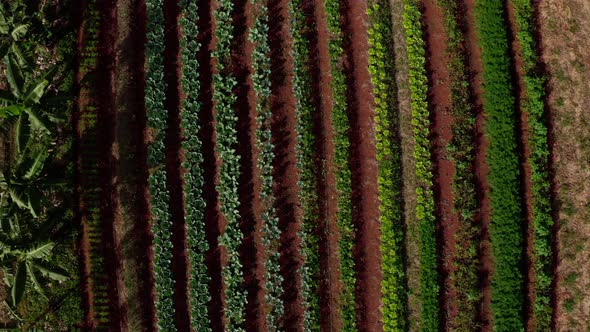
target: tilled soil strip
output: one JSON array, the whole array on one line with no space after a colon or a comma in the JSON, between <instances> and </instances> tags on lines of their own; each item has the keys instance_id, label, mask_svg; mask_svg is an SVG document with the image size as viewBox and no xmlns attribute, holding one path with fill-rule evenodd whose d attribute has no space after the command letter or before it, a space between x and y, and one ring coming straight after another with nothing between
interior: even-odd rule
<instances>
[{"instance_id":1,"label":"tilled soil strip","mask_svg":"<svg viewBox=\"0 0 590 332\"><path fill-rule=\"evenodd\" d=\"M382 278L380 246L378 184L378 172L376 159L375 122L375 113L371 79L369 74L367 20L366 1L344 0L341 9L345 58L344 66L347 80L347 102L351 128L350 139L351 143L349 164L352 174L352 190L351 199L353 206L353 220L356 230L355 246L353 252L357 276L355 288L357 325L358 331L381 331L383 327L381 312L381 282Z\"/></svg>"},{"instance_id":2,"label":"tilled soil strip","mask_svg":"<svg viewBox=\"0 0 590 332\"><path fill-rule=\"evenodd\" d=\"M303 331L304 315L303 300L301 287L302 283L300 271L303 263L301 252L302 241L299 235L302 225L302 213L298 193L299 172L296 166L296 147L297 133L295 129L296 123L296 103L293 80L292 38L290 31L289 0L269 0L268 4L269 20L269 41L271 64L271 87L270 106L272 114L271 121L272 142L275 154L273 162L273 169L275 202L281 233L279 250L280 254L280 268L283 279L283 301L284 307L283 328L293 331Z\"/></svg>"},{"instance_id":3,"label":"tilled soil strip","mask_svg":"<svg viewBox=\"0 0 590 332\"><path fill-rule=\"evenodd\" d=\"M240 226L244 236L240 252L244 276L244 285L247 291L247 300L245 316L245 328L249 331L267 331L264 277L265 272L264 263L264 249L262 245L262 222L261 215L262 211L260 194L261 190L261 178L257 163L259 153L256 146L257 116L257 103L252 76L253 72L252 63L253 44L249 40L249 36L253 23L253 6L251 0L235 0L233 15L234 37L232 41L232 69L237 82L234 92L236 96L236 115L238 119L238 144L237 151L240 156L239 195L240 205L239 214L241 218Z\"/></svg>"},{"instance_id":4,"label":"tilled soil strip","mask_svg":"<svg viewBox=\"0 0 590 332\"><path fill-rule=\"evenodd\" d=\"M86 329L91 329L93 326L93 320L94 312L92 287L90 277L90 247L88 235L88 228L85 221L87 213L83 206L85 199L83 190L84 176L82 173L83 164L81 158L84 147L82 136L81 125L83 120L82 113L87 103L84 93L85 87L82 83L86 73L82 71L81 65L84 61L84 53L86 49L86 43L85 18L87 15L87 4L85 0L81 0L79 5L75 9L73 17L78 22L74 22L77 31L75 64L74 62L75 73L73 88L73 92L76 99L72 116L72 127L74 131L74 135L72 151L75 157L74 188L74 216L75 222L79 228L79 237L77 242L80 276L81 302L82 309L84 313L84 319L81 326Z\"/></svg>"},{"instance_id":5,"label":"tilled soil strip","mask_svg":"<svg viewBox=\"0 0 590 332\"><path fill-rule=\"evenodd\" d=\"M170 209L172 221L171 238L173 247L172 252L172 269L174 280L174 307L176 327L179 331L190 331L190 303L188 299L188 275L187 234L184 212L185 211L183 170L181 165L184 157L181 146L182 133L181 122L181 103L182 93L180 83L181 68L180 57L180 34L179 23L180 10L175 0L164 0L164 14L165 22L164 31L165 35L164 46L164 79L166 83L165 98L165 106L168 115L165 141L166 151L166 165L167 187L170 194Z\"/></svg>"},{"instance_id":6,"label":"tilled soil strip","mask_svg":"<svg viewBox=\"0 0 590 332\"><path fill-rule=\"evenodd\" d=\"M119 192L122 210L127 209L127 220L123 218L123 232L121 236L124 276L127 294L129 329L138 328L144 331L156 331L155 300L155 288L153 270L153 254L150 221L146 130L147 120L145 106L145 74L144 70L145 56L146 20L145 0L130 0L128 1L119 1L118 17L119 37L117 69L118 127L119 163L118 175L120 179ZM127 27L124 34L121 27Z\"/></svg>"},{"instance_id":7,"label":"tilled soil strip","mask_svg":"<svg viewBox=\"0 0 590 332\"><path fill-rule=\"evenodd\" d=\"M456 234L460 227L457 215L454 211L453 184L455 169L454 162L446 158L446 149L452 138L452 127L454 120L451 114L452 103L451 88L452 84L448 67L449 63L446 51L448 37L445 30L443 13L436 0L424 0L422 4L424 9L423 16L427 49L429 77L429 102L431 122L431 139L435 171L435 199L437 208L439 247L439 266L442 280L440 296L442 325L445 330L449 330L449 325L457 314L458 309L455 300L457 291L453 279L456 268L455 262Z\"/></svg>"},{"instance_id":8,"label":"tilled soil strip","mask_svg":"<svg viewBox=\"0 0 590 332\"><path fill-rule=\"evenodd\" d=\"M485 137L484 126L483 101L483 67L481 51L478 45L474 12L475 6L475 0L464 0L465 17L467 30L466 33L466 40L469 53L469 62L471 81L471 88L473 89L474 101L476 112L476 151L475 164L476 184L478 192L479 212L479 218L481 224L480 269L480 282L482 290L482 302L479 317L480 322L482 326L482 331L492 331L491 294L491 276L493 272L493 264L489 236L490 214L491 210L489 194L490 190L487 178L489 171L486 161L486 151L488 143Z\"/></svg>"},{"instance_id":9,"label":"tilled soil strip","mask_svg":"<svg viewBox=\"0 0 590 332\"><path fill-rule=\"evenodd\" d=\"M98 169L101 189L99 206L103 241L102 241L105 269L107 277L109 304L110 328L114 331L127 331L127 304L124 296L125 292L122 275L121 252L118 230L120 225L117 183L118 153L115 148L116 128L116 108L115 77L116 55L115 51L117 28L117 11L116 0L98 1L98 7L100 15L100 27L98 37L98 52L96 80L97 114L97 130L101 137L97 141L99 156Z\"/></svg>"},{"instance_id":10,"label":"tilled soil strip","mask_svg":"<svg viewBox=\"0 0 590 332\"><path fill-rule=\"evenodd\" d=\"M203 193L206 204L206 208L204 213L206 238L210 248L206 254L206 261L210 278L209 288L211 292L211 300L208 307L212 331L225 331L226 322L224 317L225 299L225 287L222 275L222 268L226 261L224 247L219 247L219 237L225 227L226 222L223 215L220 211L218 194L216 188L219 183L219 171L218 158L215 151L216 141L216 129L215 111L213 100L213 70L216 66L216 62L211 53L215 46L215 23L213 17L214 0L199 0L199 33L196 40L202 45L198 54L200 87L199 98L201 108L199 116L200 130L199 135L202 145L204 176L204 182Z\"/></svg>"},{"instance_id":11,"label":"tilled soil strip","mask_svg":"<svg viewBox=\"0 0 590 332\"><path fill-rule=\"evenodd\" d=\"M526 91L523 68L524 64L521 54L522 50L517 37L518 29L514 9L510 1L506 1L505 8L506 6L507 19L510 25L511 55L513 62L513 71L512 75L515 83L516 106L520 117L520 127L518 128L521 169L524 201L524 213L525 221L524 230L525 244L524 248L525 252L525 307L525 324L527 331L535 331L534 307L535 299L535 276L533 256L534 238L533 203L532 190L532 169L529 161L531 153L529 143L529 125L527 112L523 108L523 103L526 99Z\"/></svg>"},{"instance_id":12,"label":"tilled soil strip","mask_svg":"<svg viewBox=\"0 0 590 332\"><path fill-rule=\"evenodd\" d=\"M330 59L328 49L329 40L325 9L323 1L305 0L302 9L306 14L307 19L306 24L311 28L304 38L308 39L310 52L309 67L311 74L311 90L316 92L311 94L311 101L315 110L312 115L313 125L312 129L315 140L315 148L314 159L317 166L316 171L319 212L316 230L318 241L320 279L318 288L319 295L320 327L321 331L339 331L343 328L339 302L340 282L338 247L337 203L336 179L334 161L334 134L332 126L332 111L334 103L332 93L330 71Z\"/></svg>"}]
</instances>

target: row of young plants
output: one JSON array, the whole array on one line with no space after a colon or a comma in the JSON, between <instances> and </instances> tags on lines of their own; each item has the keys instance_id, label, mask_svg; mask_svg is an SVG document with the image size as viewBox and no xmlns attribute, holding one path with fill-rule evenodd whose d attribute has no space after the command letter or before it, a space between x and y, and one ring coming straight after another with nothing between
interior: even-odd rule
<instances>
[{"instance_id":1,"label":"row of young plants","mask_svg":"<svg viewBox=\"0 0 590 332\"><path fill-rule=\"evenodd\" d=\"M88 264L90 268L91 306L93 315L92 322L86 322L96 328L109 328L109 310L108 291L106 285L107 276L103 251L102 229L99 206L100 184L98 169L99 158L98 153L96 87L94 80L90 79L97 69L98 49L98 35L100 27L100 14L96 1L89 1L84 10L82 27L84 36L79 65L79 77L81 77L80 99L84 101L80 108L79 130L81 134L80 155L81 200L85 207L83 214L83 229L86 233L85 237L89 248Z\"/></svg>"},{"instance_id":2,"label":"row of young plants","mask_svg":"<svg viewBox=\"0 0 590 332\"><path fill-rule=\"evenodd\" d=\"M408 77L411 102L413 137L415 141L414 155L417 184L416 191L416 215L418 222L421 298L421 306L422 320L420 326L421 330L430 331L438 330L439 324L439 307L438 298L439 288L438 284L435 216L434 214L433 179L429 137L430 122L427 100L428 86L426 73L425 44L422 34L421 14L419 9L417 0L404 0L403 25L405 33L409 72Z\"/></svg>"},{"instance_id":3,"label":"row of young plants","mask_svg":"<svg viewBox=\"0 0 590 332\"><path fill-rule=\"evenodd\" d=\"M171 232L172 222L169 204L170 196L166 186L165 133L167 126L167 111L164 105L165 93L163 54L164 46L164 25L163 0L146 0L147 29L146 48L146 71L145 102L147 117L147 125L151 134L151 141L148 147L149 186L152 223L154 262L154 277L156 292L155 305L158 329L165 331L176 331L174 316L174 279L172 273L172 249Z\"/></svg>"},{"instance_id":4,"label":"row of young plants","mask_svg":"<svg viewBox=\"0 0 590 332\"><path fill-rule=\"evenodd\" d=\"M211 331L211 324L207 309L207 304L211 298L208 286L209 278L207 267L205 263L205 255L209 247L205 235L205 222L204 217L205 203L202 190L204 183L202 145L198 133L200 128L199 115L201 108L198 100L200 85L198 69L200 64L195 56L199 51L201 46L196 40L199 31L198 26L198 9L196 0L183 0L178 3L181 13L179 24L181 31L180 45L182 69L181 84L185 97L182 101L181 123L184 138L181 143L185 159L182 164L184 182L185 220L187 232L187 251L189 263L189 273L188 288L191 311L191 322L192 328L198 331Z\"/></svg>"},{"instance_id":5,"label":"row of young plants","mask_svg":"<svg viewBox=\"0 0 590 332\"><path fill-rule=\"evenodd\" d=\"M348 164L350 149L349 133L350 129L349 118L347 112L346 89L346 82L343 65L344 56L343 43L343 35L341 25L340 0L326 0L325 5L327 16L328 28L330 36L329 47L329 53L331 61L332 79L332 88L334 101L333 114L333 125L335 136L335 166L338 195L338 213L337 217L340 236L339 248L340 252L341 293L340 300L342 309L343 331L355 331L355 298L354 294L356 273L354 269L353 248L355 236L352 219L351 190L351 172Z\"/></svg>"},{"instance_id":6,"label":"row of young plants","mask_svg":"<svg viewBox=\"0 0 590 332\"><path fill-rule=\"evenodd\" d=\"M217 60L216 70L213 76L214 91L213 95L216 111L216 128L217 140L215 149L220 162L218 190L220 209L227 223L224 231L219 239L219 245L225 247L227 260L222 270L225 287L225 308L226 328L231 331L244 331L245 309L247 298L246 291L243 287L243 269L240 259L240 248L243 237L239 222L238 178L240 170L239 156L235 149L237 142L237 118L234 108L236 97L232 92L237 82L231 71L231 52L230 48L233 35L232 12L234 3L230 0L220 0L213 13L216 28L215 35L217 39L216 47L211 56Z\"/></svg>"},{"instance_id":7,"label":"row of young plants","mask_svg":"<svg viewBox=\"0 0 590 332\"><path fill-rule=\"evenodd\" d=\"M532 259L535 274L534 285L535 301L532 306L537 331L543 331L550 330L552 310L550 297L552 277L552 248L551 250L553 220L551 214L549 160L548 129L547 117L544 111L544 86L546 78L539 68L540 61L535 40L535 22L533 5L531 0L510 0L515 14L518 32L515 36L520 44L520 55L523 61L524 98L521 102L521 112L527 113L529 131L528 144L530 148L529 164L532 172L532 199L533 255Z\"/></svg>"},{"instance_id":8,"label":"row of young plants","mask_svg":"<svg viewBox=\"0 0 590 332\"><path fill-rule=\"evenodd\" d=\"M457 1L451 0L438 0L443 12L448 39L446 54L449 61L448 67L451 79L451 95L453 107L451 111L454 121L452 128L453 137L447 149L448 157L455 163L455 175L453 181L453 194L455 207L460 225L456 235L457 240L454 264L456 268L453 276L454 286L458 290L456 296L457 314L449 324L450 328L464 330L474 330L478 328L476 321L481 295L478 279L479 262L477 252L480 231L477 218L478 207L477 203L476 180L473 170L475 159L475 122L476 112L471 100L465 36L461 24L464 19Z\"/></svg>"},{"instance_id":9,"label":"row of young plants","mask_svg":"<svg viewBox=\"0 0 590 332\"><path fill-rule=\"evenodd\" d=\"M282 283L283 279L280 273L279 253L280 231L278 217L274 208L275 200L273 193L272 163L274 156L270 123L271 115L269 99L271 93L269 48L268 41L268 14L266 0L251 0L253 7L254 24L249 32L249 38L255 46L252 54L253 70L252 78L257 101L256 108L256 121L257 125L256 140L256 145L259 152L258 159L258 167L260 171L261 181L260 197L262 205L262 240L265 251L265 283L266 293L265 298L268 310L265 314L268 326L272 329L278 328L280 320L283 314L282 289Z\"/></svg>"},{"instance_id":10,"label":"row of young plants","mask_svg":"<svg viewBox=\"0 0 590 332\"><path fill-rule=\"evenodd\" d=\"M524 329L523 320L524 280L522 268L523 258L523 204L520 190L521 186L519 161L516 130L517 126L516 108L511 76L511 64L509 52L509 43L503 2L494 0L481 0L476 2L475 11L476 28L483 61L483 106L486 119L484 126L489 143L486 153L486 159L489 169L488 181L490 188L490 198L491 210L489 230L492 254L494 262L494 272L491 278L491 308L495 329L507 331L519 331Z\"/></svg>"},{"instance_id":11,"label":"row of young plants","mask_svg":"<svg viewBox=\"0 0 590 332\"><path fill-rule=\"evenodd\" d=\"M298 114L296 126L297 134L297 161L300 172L299 189L303 215L303 225L301 235L305 260L302 270L303 295L306 309L304 327L306 331L319 331L319 281L320 277L319 262L319 245L316 231L319 206L317 188L316 166L314 160L315 139L313 133L313 125L312 114L316 111L311 102L311 94L315 92L311 88L311 74L309 70L308 61L310 57L309 50L309 42L305 37L309 32L310 27L306 23L307 18L303 10L292 10L292 30L294 69L294 83ZM302 9L304 0L294 0L290 2L291 8Z\"/></svg>"},{"instance_id":12,"label":"row of young plants","mask_svg":"<svg viewBox=\"0 0 590 332\"><path fill-rule=\"evenodd\" d=\"M368 2L369 31L369 69L372 79L374 90L376 116L377 148L377 160L379 164L379 174L378 178L380 205L381 245L383 279L382 284L383 318L384 330L391 331L404 331L407 325L406 320L406 289L404 279L403 248L403 214L402 205L401 149L398 134L399 119L396 110L396 86L395 82L392 37L391 7L388 0L372 0Z\"/></svg>"}]
</instances>

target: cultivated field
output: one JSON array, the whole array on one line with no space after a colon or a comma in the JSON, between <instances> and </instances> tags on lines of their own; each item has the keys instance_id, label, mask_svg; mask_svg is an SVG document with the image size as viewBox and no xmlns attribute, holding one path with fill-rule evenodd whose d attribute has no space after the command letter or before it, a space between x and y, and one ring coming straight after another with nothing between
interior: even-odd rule
<instances>
[{"instance_id":1,"label":"cultivated field","mask_svg":"<svg viewBox=\"0 0 590 332\"><path fill-rule=\"evenodd\" d=\"M22 95L16 87L22 60L14 45L6 48L1 89L19 102L1 96L0 120L3 124L0 165L6 174L0 180L3 235L0 239L2 270L9 288L0 291L0 323L12 328L53 330L114 331L584 331L590 328L590 122L584 112L589 106L590 42L590 5L584 0L83 0L30 4L44 14L48 7L65 17L65 31L52 37L69 41L72 60L62 69L71 82L66 88L50 80ZM50 231L51 249L40 246L18 255L14 221L20 208L50 226L50 208L36 208L31 194L22 195L10 165L29 150L21 148L23 122L38 130L43 120L32 111L53 96L24 99L47 88L69 92L65 120L56 125L57 138L46 141L49 151L64 150L53 162L67 171L61 177L72 186L66 192L43 191L52 206L64 206L75 227ZM46 310L31 305L45 283L53 290L69 279L75 298L44 296ZM33 260L47 256L56 245L60 261L42 260L53 267L70 255L78 260L58 276ZM0 22L16 43L31 31ZM46 175L36 158L23 179ZM48 323L66 309L73 323ZM20 8L2 4L2 15Z\"/></svg>"}]
</instances>

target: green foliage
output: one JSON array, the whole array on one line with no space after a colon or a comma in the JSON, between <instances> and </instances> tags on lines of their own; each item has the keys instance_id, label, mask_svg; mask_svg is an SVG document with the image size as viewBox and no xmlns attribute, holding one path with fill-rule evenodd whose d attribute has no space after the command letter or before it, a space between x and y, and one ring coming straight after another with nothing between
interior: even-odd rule
<instances>
[{"instance_id":1,"label":"green foliage","mask_svg":"<svg viewBox=\"0 0 590 332\"><path fill-rule=\"evenodd\" d=\"M172 223L169 207L170 199L166 184L164 133L166 129L167 112L164 106L165 94L163 59L164 41L164 25L163 0L146 0L147 21L145 102L147 114L148 126L152 131L153 141L148 147L148 165L151 169L149 179L150 202L153 224L152 224L154 259L154 271L156 294L156 314L159 330L175 331L173 298L174 282L171 263L172 257L171 227Z\"/></svg>"},{"instance_id":2,"label":"green foliage","mask_svg":"<svg viewBox=\"0 0 590 332\"><path fill-rule=\"evenodd\" d=\"M383 281L382 281L384 330L391 331L404 331L407 325L406 318L406 289L404 280L403 249L402 188L401 175L401 149L400 142L397 136L399 121L396 112L396 91L394 71L391 18L391 10L389 1L379 0L369 1L368 14L370 23L369 32L369 68L372 78L376 107L377 151L377 159L379 163L379 186L382 260Z\"/></svg>"},{"instance_id":3,"label":"green foliage","mask_svg":"<svg viewBox=\"0 0 590 332\"><path fill-rule=\"evenodd\" d=\"M257 100L256 108L257 112L256 121L257 125L256 144L259 152L258 159L258 166L261 176L261 183L260 197L262 205L262 240L266 254L265 271L266 284L266 302L268 309L266 314L269 330L275 330L279 328L280 320L283 314L282 289L282 283L283 279L280 273L279 252L280 234L279 223L274 206L275 200L273 193L272 161L274 156L270 124L271 115L269 99L271 93L270 80L270 64L268 39L268 14L265 0L251 0L254 8L254 23L249 33L249 38L255 45L252 57L254 71L252 78Z\"/></svg>"},{"instance_id":4,"label":"green foliage","mask_svg":"<svg viewBox=\"0 0 590 332\"><path fill-rule=\"evenodd\" d=\"M182 144L185 160L182 165L184 171L185 220L187 229L187 238L190 274L189 275L189 299L191 306L191 319L192 327L198 331L211 331L207 305L211 298L208 286L209 278L208 272L205 262L205 254L209 247L205 237L205 222L204 218L205 202L203 198L202 189L204 183L202 145L198 135L200 125L199 120L200 104L198 99L200 87L198 71L199 65L196 56L201 46L193 38L198 35L198 14L197 1L191 0L185 0L179 3L182 15L179 22L182 35L180 42L181 49L182 75L181 83L185 96L182 102L181 125L185 134Z\"/></svg>"},{"instance_id":5,"label":"green foliage","mask_svg":"<svg viewBox=\"0 0 590 332\"><path fill-rule=\"evenodd\" d=\"M227 329L231 331L244 331L244 310L246 303L246 292L243 286L243 278L242 265L240 261L239 250L243 236L240 229L238 210L239 204L237 191L238 187L238 177L240 169L239 157L235 150L237 142L237 117L234 110L236 98L232 91L237 82L231 74L230 62L230 47L233 30L231 16L233 5L232 0L221 0L213 14L216 24L217 45L212 57L217 58L217 73L213 75L214 93L213 99L216 103L217 119L216 134L217 132L216 152L221 162L220 173L220 182L218 186L220 209L224 216L227 223L224 233L220 237L220 246L224 246L227 251L227 264L222 271L225 283Z\"/></svg>"},{"instance_id":6,"label":"green foliage","mask_svg":"<svg viewBox=\"0 0 590 332\"><path fill-rule=\"evenodd\" d=\"M336 177L338 193L338 223L340 234L340 270L342 281L341 297L340 302L342 307L343 331L356 331L355 299L354 294L356 276L354 268L353 245L355 236L352 219L351 190L351 172L348 164L350 145L349 137L350 125L347 112L346 91L346 81L343 69L343 37L340 22L340 1L334 0L324 0L327 14L328 28L330 34L329 53L331 59L332 81L332 86L334 102L333 115L333 126L335 134L335 155Z\"/></svg>"},{"instance_id":7,"label":"green foliage","mask_svg":"<svg viewBox=\"0 0 590 332\"><path fill-rule=\"evenodd\" d=\"M418 0L404 0L403 24L406 37L406 45L408 57L409 75L409 83L412 113L412 124L415 143L414 155L417 184L416 193L417 197L416 216L418 221L420 261L421 305L422 318L421 329L425 331L436 331L439 325L438 284L436 240L435 233L434 200L432 188L433 179L430 150L430 143L428 138L430 122L427 101L428 86L425 68L426 63L425 54L425 45L422 37L421 14L418 7Z\"/></svg>"},{"instance_id":8,"label":"green foliage","mask_svg":"<svg viewBox=\"0 0 590 332\"><path fill-rule=\"evenodd\" d=\"M521 111L526 113L528 117L529 136L528 141L530 149L529 165L531 166L532 176L533 241L533 257L535 276L535 302L533 306L537 331L545 331L550 329L552 310L550 300L552 274L551 263L552 252L551 248L553 220L551 214L549 160L548 131L543 101L544 97L544 86L546 79L538 69L539 58L536 51L537 47L534 37L534 27L535 23L533 15L534 11L530 0L512 0L518 31L516 37L519 43L523 65L525 97L521 102Z\"/></svg>"},{"instance_id":9,"label":"green foliage","mask_svg":"<svg viewBox=\"0 0 590 332\"><path fill-rule=\"evenodd\" d=\"M308 69L309 49L309 42L305 37L310 28L306 23L305 13L301 10L293 10L292 22L293 48L293 54L295 71L294 84L296 97L298 101L297 110L297 160L300 173L299 185L301 202L303 214L303 230L301 236L303 244L305 260L302 269L302 279L304 302L306 307L305 318L305 331L319 331L319 291L318 287L319 275L318 238L316 233L318 206L316 167L314 161L314 152L315 140L312 129L313 125L312 115L315 110L311 102L311 94L315 92L311 90L311 74ZM302 0L295 0L290 3L293 8L302 8Z\"/></svg>"},{"instance_id":10,"label":"green foliage","mask_svg":"<svg viewBox=\"0 0 590 332\"><path fill-rule=\"evenodd\" d=\"M454 328L465 330L478 330L477 318L481 296L481 292L478 281L479 261L477 255L478 238L480 230L477 217L477 197L473 167L475 160L475 110L472 103L467 68L465 37L458 24L464 19L457 2L453 0L443 0L438 2L442 7L445 20L445 26L449 38L446 52L449 60L449 70L452 82L451 89L453 107L451 111L454 118L454 122L452 128L453 138L447 150L447 154L455 164L455 175L453 185L453 194L455 209L458 214L460 227L457 233L457 244L455 248L455 260L457 269L453 277L456 286L458 290L456 300L458 311L455 319L451 323Z\"/></svg>"},{"instance_id":11,"label":"green foliage","mask_svg":"<svg viewBox=\"0 0 590 332\"><path fill-rule=\"evenodd\" d=\"M520 331L524 329L523 322L524 281L522 270L523 256L523 247L522 226L523 222L520 174L516 132L517 125L514 92L511 84L509 46L503 3L495 0L482 0L477 2L475 10L476 26L483 58L484 110L486 115L485 128L489 143L486 153L486 160L489 167L489 177L491 211L489 232L495 271L491 279L492 302L491 306L495 328L500 331Z\"/></svg>"}]
</instances>

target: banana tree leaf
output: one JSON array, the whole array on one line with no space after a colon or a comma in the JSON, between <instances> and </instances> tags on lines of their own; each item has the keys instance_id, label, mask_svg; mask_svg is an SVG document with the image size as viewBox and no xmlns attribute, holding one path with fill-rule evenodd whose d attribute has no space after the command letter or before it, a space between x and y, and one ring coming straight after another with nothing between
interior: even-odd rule
<instances>
[{"instance_id":1,"label":"banana tree leaf","mask_svg":"<svg viewBox=\"0 0 590 332\"><path fill-rule=\"evenodd\" d=\"M48 298L42 288L36 277L33 265L31 263L27 263L26 265L27 269L27 273L29 276L32 282L34 288L44 299L48 300Z\"/></svg>"},{"instance_id":2,"label":"banana tree leaf","mask_svg":"<svg viewBox=\"0 0 590 332\"><path fill-rule=\"evenodd\" d=\"M51 268L39 262L35 262L34 267L40 271L43 275L57 281L64 281L68 279L67 272L63 269L59 267L55 267Z\"/></svg>"},{"instance_id":3,"label":"banana tree leaf","mask_svg":"<svg viewBox=\"0 0 590 332\"><path fill-rule=\"evenodd\" d=\"M48 154L46 151L40 151L42 152L37 152L37 153L34 157L33 161L29 165L25 165L23 166L27 167L26 171L24 174L23 178L26 180L30 180L35 178L39 176L44 167Z\"/></svg>"},{"instance_id":4,"label":"banana tree leaf","mask_svg":"<svg viewBox=\"0 0 590 332\"><path fill-rule=\"evenodd\" d=\"M20 303L25 293L27 276L26 266L24 262L19 262L17 268L15 275L11 293L12 297L12 306L15 307Z\"/></svg>"},{"instance_id":5,"label":"banana tree leaf","mask_svg":"<svg viewBox=\"0 0 590 332\"><path fill-rule=\"evenodd\" d=\"M45 93L46 88L48 87L49 83L47 80L43 79L37 82L33 83L31 87L25 94L24 98L23 99L24 103L28 105L33 104L37 104L43 96Z\"/></svg>"},{"instance_id":6,"label":"banana tree leaf","mask_svg":"<svg viewBox=\"0 0 590 332\"><path fill-rule=\"evenodd\" d=\"M9 105L11 106L4 107L0 107L0 118L9 118L20 115L20 114L26 110L26 107L22 105Z\"/></svg>"},{"instance_id":7,"label":"banana tree leaf","mask_svg":"<svg viewBox=\"0 0 590 332\"><path fill-rule=\"evenodd\" d=\"M11 186L8 190L8 191L13 202L20 208L24 209L28 209L29 208L29 204L27 195L23 192L21 188L15 186Z\"/></svg>"},{"instance_id":8,"label":"banana tree leaf","mask_svg":"<svg viewBox=\"0 0 590 332\"><path fill-rule=\"evenodd\" d=\"M21 69L14 59L14 57L9 54L5 57L7 59L6 64L6 76L9 84L14 95L20 98L22 95L22 90L24 83L24 78Z\"/></svg>"},{"instance_id":9,"label":"banana tree leaf","mask_svg":"<svg viewBox=\"0 0 590 332\"><path fill-rule=\"evenodd\" d=\"M29 115L29 119L31 123L31 127L34 129L48 131L48 125L46 121L41 114L37 114L32 108L25 108L24 112Z\"/></svg>"},{"instance_id":10,"label":"banana tree leaf","mask_svg":"<svg viewBox=\"0 0 590 332\"><path fill-rule=\"evenodd\" d=\"M17 64L20 66L21 70L28 70L33 62L32 54L30 53L23 52L20 48L17 43L12 43L9 50L8 54L13 56L17 59Z\"/></svg>"},{"instance_id":11,"label":"banana tree leaf","mask_svg":"<svg viewBox=\"0 0 590 332\"><path fill-rule=\"evenodd\" d=\"M55 243L51 242L47 243L41 244L37 246L26 251L26 255L27 259L42 259L49 255L55 246Z\"/></svg>"},{"instance_id":12,"label":"banana tree leaf","mask_svg":"<svg viewBox=\"0 0 590 332\"><path fill-rule=\"evenodd\" d=\"M11 35L14 40L17 41L25 35L28 31L30 25L28 24L20 24L12 30Z\"/></svg>"},{"instance_id":13,"label":"banana tree leaf","mask_svg":"<svg viewBox=\"0 0 590 332\"><path fill-rule=\"evenodd\" d=\"M36 190L36 188L31 190L30 190L28 194L29 202L29 210L33 216L34 217L36 217L40 215L41 211L41 203L42 195L40 191Z\"/></svg>"},{"instance_id":14,"label":"banana tree leaf","mask_svg":"<svg viewBox=\"0 0 590 332\"><path fill-rule=\"evenodd\" d=\"M29 143L30 139L30 123L27 116L21 114L18 119L16 123L16 130L17 136L15 142L17 154L21 154L25 150Z\"/></svg>"},{"instance_id":15,"label":"banana tree leaf","mask_svg":"<svg viewBox=\"0 0 590 332\"><path fill-rule=\"evenodd\" d=\"M0 90L0 106L2 107L6 107L15 104L17 104L17 101L13 95L11 91L5 90Z\"/></svg>"}]
</instances>

